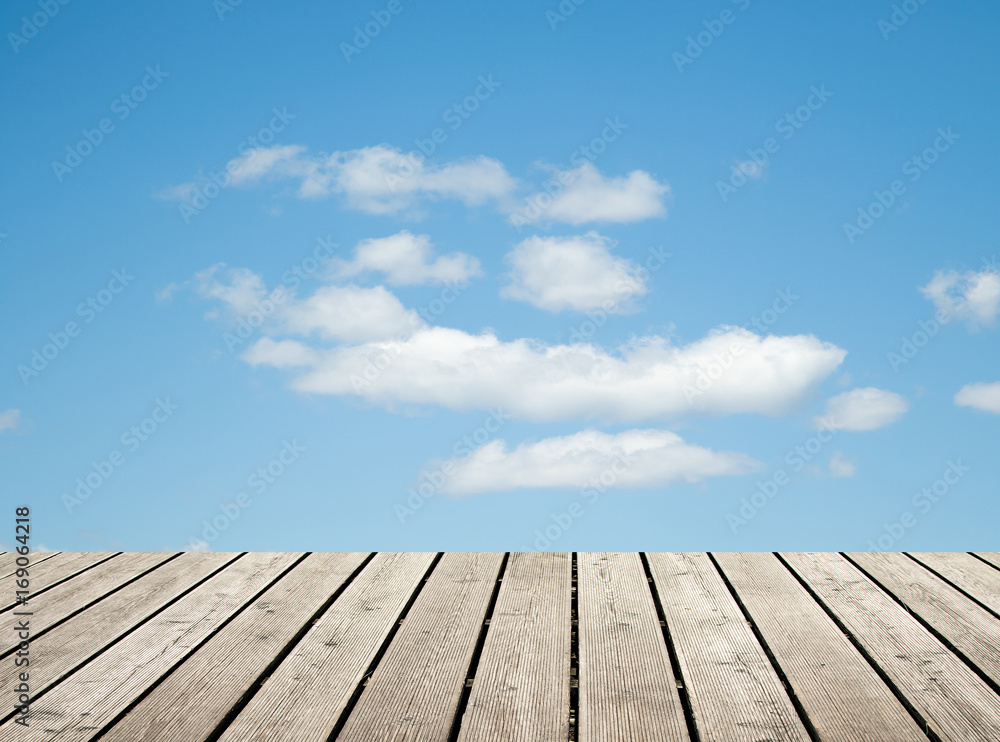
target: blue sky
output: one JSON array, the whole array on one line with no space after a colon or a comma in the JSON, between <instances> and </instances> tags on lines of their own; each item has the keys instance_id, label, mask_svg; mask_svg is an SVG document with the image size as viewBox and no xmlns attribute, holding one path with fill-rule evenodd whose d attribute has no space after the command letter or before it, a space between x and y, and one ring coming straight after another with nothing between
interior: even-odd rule
<instances>
[{"instance_id":1,"label":"blue sky","mask_svg":"<svg viewBox=\"0 0 1000 742\"><path fill-rule=\"evenodd\" d=\"M16 1L2 9L2 119L0 438L4 502L31 504L35 543L54 549L563 550L996 549L1000 375L996 325L1000 294L995 223L997 6L989 4L823 2L795 8L750 2L342 3L177 2L164 6Z\"/></svg>"}]
</instances>

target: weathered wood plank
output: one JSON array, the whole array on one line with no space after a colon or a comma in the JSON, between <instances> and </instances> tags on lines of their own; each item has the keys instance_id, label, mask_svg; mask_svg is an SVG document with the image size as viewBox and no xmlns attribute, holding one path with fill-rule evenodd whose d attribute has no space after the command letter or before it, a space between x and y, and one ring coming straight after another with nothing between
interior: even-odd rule
<instances>
[{"instance_id":1,"label":"weathered wood plank","mask_svg":"<svg viewBox=\"0 0 1000 742\"><path fill-rule=\"evenodd\" d=\"M986 552L977 552L976 556L988 562L1000 571L1000 553L992 552L994 553Z\"/></svg>"},{"instance_id":2,"label":"weathered wood plank","mask_svg":"<svg viewBox=\"0 0 1000 742\"><path fill-rule=\"evenodd\" d=\"M32 601L30 607L32 614L31 625L32 635L36 637L42 632L93 602L97 601L129 581L158 566L176 555L168 553L130 553L101 563L52 588ZM0 652L10 651L17 643L8 636L6 644L0 644Z\"/></svg>"},{"instance_id":3,"label":"weathered wood plank","mask_svg":"<svg viewBox=\"0 0 1000 742\"><path fill-rule=\"evenodd\" d=\"M1000 698L955 655L853 565L837 553L791 553L783 555L790 565L809 585L877 664L932 731L942 740L953 742L996 742L1000 737Z\"/></svg>"},{"instance_id":4,"label":"weathered wood plank","mask_svg":"<svg viewBox=\"0 0 1000 742\"><path fill-rule=\"evenodd\" d=\"M578 600L580 742L630 742L690 740L658 615L639 555L635 553L580 553L577 560Z\"/></svg>"},{"instance_id":5,"label":"weathered wood plank","mask_svg":"<svg viewBox=\"0 0 1000 742\"><path fill-rule=\"evenodd\" d=\"M329 736L371 662L432 563L435 555L414 553L380 553L372 560L279 666L221 736L219 742L277 742L283 740L302 742L325 742Z\"/></svg>"},{"instance_id":6,"label":"weathered wood plank","mask_svg":"<svg viewBox=\"0 0 1000 742\"><path fill-rule=\"evenodd\" d=\"M509 558L459 733L458 742L494 742L498 740L516 740L520 742L565 742L569 735L572 564L570 553L512 553Z\"/></svg>"},{"instance_id":7,"label":"weathered wood plank","mask_svg":"<svg viewBox=\"0 0 1000 742\"><path fill-rule=\"evenodd\" d=\"M15 574L17 567L17 559L20 555L15 552L5 552L0 557L0 579L4 579ZM29 559L29 566L37 564L56 555L58 552L32 552L27 555ZM6 583L0 582L0 587Z\"/></svg>"},{"instance_id":8,"label":"weathered wood plank","mask_svg":"<svg viewBox=\"0 0 1000 742\"><path fill-rule=\"evenodd\" d=\"M502 553L450 553L444 555L407 615L338 736L338 742L370 742L374 740L405 740L415 742L447 742L474 652L503 558Z\"/></svg>"},{"instance_id":9,"label":"weathered wood plank","mask_svg":"<svg viewBox=\"0 0 1000 742\"><path fill-rule=\"evenodd\" d=\"M32 689L36 696L50 688L64 676L157 612L173 600L236 557L232 554L191 554L182 555L32 641L31 646ZM16 669L11 662L0 665L0 684L15 683Z\"/></svg>"},{"instance_id":10,"label":"weathered wood plank","mask_svg":"<svg viewBox=\"0 0 1000 742\"><path fill-rule=\"evenodd\" d=\"M194 742L207 739L266 669L310 619L364 561L368 553L318 553L310 555L189 658L101 738L101 742L152 742L156 740L179 740Z\"/></svg>"},{"instance_id":11,"label":"weathered wood plank","mask_svg":"<svg viewBox=\"0 0 1000 742\"><path fill-rule=\"evenodd\" d=\"M28 730L18 729L19 742L62 742L90 740L143 693L195 649L217 629L300 558L301 554L287 553L254 553L244 555L124 638L112 648L95 658L75 673L71 678L34 702L32 708L34 721ZM7 722L0 733L13 733L14 722Z\"/></svg>"},{"instance_id":12,"label":"weathered wood plank","mask_svg":"<svg viewBox=\"0 0 1000 742\"><path fill-rule=\"evenodd\" d=\"M968 554L960 552L958 553L913 553L911 556L932 569L946 579L1000 615L1000 571Z\"/></svg>"},{"instance_id":13,"label":"weathered wood plank","mask_svg":"<svg viewBox=\"0 0 1000 742\"><path fill-rule=\"evenodd\" d=\"M115 552L61 552L48 559L42 560L29 568L31 596L29 600L39 592L105 561L115 558ZM0 581L0 612L10 610L18 603L10 598L14 593L14 584L15 576L12 575Z\"/></svg>"},{"instance_id":14,"label":"weathered wood plank","mask_svg":"<svg viewBox=\"0 0 1000 742\"><path fill-rule=\"evenodd\" d=\"M715 558L780 668L818 737L825 742L926 742L927 737L877 674L821 607L772 553L715 553Z\"/></svg>"},{"instance_id":15,"label":"weathered wood plank","mask_svg":"<svg viewBox=\"0 0 1000 742\"><path fill-rule=\"evenodd\" d=\"M647 558L687 690L693 715L702 741L757 742L764 739L808 742L809 736L779 678L721 577L705 553L648 553Z\"/></svg>"},{"instance_id":16,"label":"weathered wood plank","mask_svg":"<svg viewBox=\"0 0 1000 742\"><path fill-rule=\"evenodd\" d=\"M985 674L1000 686L1000 621L969 598L905 555L898 553L859 553L847 555L885 590L893 595L913 613L920 617Z\"/></svg>"}]
</instances>

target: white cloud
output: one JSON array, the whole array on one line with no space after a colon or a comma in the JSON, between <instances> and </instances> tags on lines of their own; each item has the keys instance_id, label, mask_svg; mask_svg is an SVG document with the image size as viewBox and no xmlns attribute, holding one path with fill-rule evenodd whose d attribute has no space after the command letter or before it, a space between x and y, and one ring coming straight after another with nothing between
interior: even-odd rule
<instances>
[{"instance_id":1,"label":"white cloud","mask_svg":"<svg viewBox=\"0 0 1000 742\"><path fill-rule=\"evenodd\" d=\"M464 253L458 252L434 258L429 235L413 235L407 229L389 237L361 240L355 249L353 261L334 260L330 266L337 277L353 277L365 271L379 271L385 274L385 279L388 284L403 285L454 283L460 284L482 273L479 260Z\"/></svg>"},{"instance_id":2,"label":"white cloud","mask_svg":"<svg viewBox=\"0 0 1000 742\"><path fill-rule=\"evenodd\" d=\"M469 456L452 459L441 465L449 474L441 489L446 493L463 494L531 488L579 488L596 479L617 489L661 486L679 480L695 482L707 477L745 474L763 469L762 465L745 454L734 452L720 452L684 442L677 434L668 431L635 429L612 435L593 430L521 444L509 451L504 440L495 440L477 449Z\"/></svg>"},{"instance_id":3,"label":"white cloud","mask_svg":"<svg viewBox=\"0 0 1000 742\"><path fill-rule=\"evenodd\" d=\"M16 430L20 422L21 413L19 409L12 409L0 412L0 432L7 430Z\"/></svg>"},{"instance_id":4,"label":"white cloud","mask_svg":"<svg viewBox=\"0 0 1000 742\"><path fill-rule=\"evenodd\" d=\"M854 477L857 468L855 463L845 458L841 452L837 451L833 453L829 462L829 471L833 477L844 478Z\"/></svg>"},{"instance_id":5,"label":"white cloud","mask_svg":"<svg viewBox=\"0 0 1000 742\"><path fill-rule=\"evenodd\" d=\"M297 341L287 341L279 348L270 340L261 340L242 356L250 363L283 366L291 354L306 360L307 370L292 381L292 387L303 392L340 395L355 394L381 404L430 404L461 411L502 406L518 417L536 420L588 418L646 420L699 412L713 414L755 413L780 414L797 404L841 363L847 352L810 336L762 337L739 327L724 327L695 342L680 347L659 336L639 338L612 354L590 344L548 345L525 338L504 342L488 331L475 335L449 328L424 326L405 338L324 349L310 349Z\"/></svg>"},{"instance_id":6,"label":"white cloud","mask_svg":"<svg viewBox=\"0 0 1000 742\"><path fill-rule=\"evenodd\" d=\"M826 425L833 429L855 431L866 431L880 428L895 422L909 409L909 403L901 395L872 387L860 388L834 396L828 400L824 415L815 418L817 429Z\"/></svg>"},{"instance_id":7,"label":"white cloud","mask_svg":"<svg viewBox=\"0 0 1000 742\"><path fill-rule=\"evenodd\" d=\"M544 220L553 220L576 224L595 222L628 223L666 215L665 201L671 192L667 184L658 182L643 170L635 170L622 177L604 177L591 162L584 162L577 169L565 171L556 170L549 180L562 185L561 189L556 188L554 197L546 192L537 193L527 199L529 205L527 209L512 215L509 220L515 224Z\"/></svg>"},{"instance_id":8,"label":"white cloud","mask_svg":"<svg viewBox=\"0 0 1000 742\"><path fill-rule=\"evenodd\" d=\"M964 386L954 397L954 404L961 406L968 406L979 410L996 414L1000 414L1000 382L992 383L975 383Z\"/></svg>"},{"instance_id":9,"label":"white cloud","mask_svg":"<svg viewBox=\"0 0 1000 742\"><path fill-rule=\"evenodd\" d=\"M226 164L233 186L246 186L265 180L298 180L298 195L302 198L320 198L335 194L342 195L350 207L374 214L390 214L414 207L420 198L453 198L469 205L479 205L492 199L503 200L515 189L516 183L498 161L484 156L437 166L427 164L420 155L385 145L379 145L329 154L309 153L306 147L298 145L253 148ZM188 201L206 180L202 178L162 191L158 197Z\"/></svg>"},{"instance_id":10,"label":"white cloud","mask_svg":"<svg viewBox=\"0 0 1000 742\"><path fill-rule=\"evenodd\" d=\"M612 255L610 248L613 243L609 239L591 231L584 235L563 238L533 236L519 243L505 258L512 268L510 284L501 290L501 295L507 298L529 302L539 308L555 312L566 310L585 311L610 306L609 313L630 311L633 298L644 295L647 291L643 277L643 268L635 262Z\"/></svg>"},{"instance_id":11,"label":"white cloud","mask_svg":"<svg viewBox=\"0 0 1000 742\"><path fill-rule=\"evenodd\" d=\"M969 271L961 274L953 270L936 272L930 282L920 290L926 298L934 302L936 309L943 314L943 321L948 322L954 319L964 320L972 327L993 325L1000 310L1000 273L988 267L979 272Z\"/></svg>"}]
</instances>

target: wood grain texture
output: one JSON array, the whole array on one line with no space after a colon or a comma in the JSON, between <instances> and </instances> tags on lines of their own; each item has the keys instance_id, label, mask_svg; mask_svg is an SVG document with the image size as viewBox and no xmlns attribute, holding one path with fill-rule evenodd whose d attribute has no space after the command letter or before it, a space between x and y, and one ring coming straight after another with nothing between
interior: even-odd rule
<instances>
[{"instance_id":1,"label":"wood grain texture","mask_svg":"<svg viewBox=\"0 0 1000 742\"><path fill-rule=\"evenodd\" d=\"M100 600L129 581L137 578L145 572L155 568L176 555L168 553L135 553L105 561L77 575L54 587L31 602L32 619L31 624L32 635L36 637L42 632L93 602ZM16 644L12 637L3 637L10 642L0 646L0 651L10 651Z\"/></svg>"},{"instance_id":2,"label":"wood grain texture","mask_svg":"<svg viewBox=\"0 0 1000 742\"><path fill-rule=\"evenodd\" d=\"M300 558L300 554L276 553L252 553L238 559L91 661L73 675L70 682L64 682L34 702L33 712L37 718L28 730L18 730L20 742L81 742L92 739L142 694L194 650L228 619ZM0 735L12 732L13 722L8 722L0 731Z\"/></svg>"},{"instance_id":3,"label":"wood grain texture","mask_svg":"<svg viewBox=\"0 0 1000 742\"><path fill-rule=\"evenodd\" d=\"M635 553L580 553L577 562L578 569L580 742L664 742L690 739L658 616L639 555Z\"/></svg>"},{"instance_id":4,"label":"wood grain texture","mask_svg":"<svg viewBox=\"0 0 1000 742\"><path fill-rule=\"evenodd\" d=\"M935 734L947 742L996 742L1000 737L1000 698L956 656L853 565L837 553L791 553L782 555L841 622Z\"/></svg>"},{"instance_id":5,"label":"wood grain texture","mask_svg":"<svg viewBox=\"0 0 1000 742\"><path fill-rule=\"evenodd\" d=\"M924 564L1000 616L1000 571L968 554L960 553L912 553L912 557Z\"/></svg>"},{"instance_id":6,"label":"wood grain texture","mask_svg":"<svg viewBox=\"0 0 1000 742\"><path fill-rule=\"evenodd\" d=\"M772 553L715 553L713 555L776 661L819 738L825 742L926 742L927 737L875 671L821 607Z\"/></svg>"},{"instance_id":7,"label":"wood grain texture","mask_svg":"<svg viewBox=\"0 0 1000 742\"><path fill-rule=\"evenodd\" d=\"M104 742L152 742L156 740L181 740L195 742L208 738L230 711L251 688L275 657L279 655L313 616L369 555L362 553L322 553L311 554L190 657L100 739Z\"/></svg>"},{"instance_id":8,"label":"wood grain texture","mask_svg":"<svg viewBox=\"0 0 1000 742\"><path fill-rule=\"evenodd\" d=\"M48 559L41 560L29 568L30 589L32 597L41 592L92 567L115 557L115 552L61 552ZM15 575L0 580L0 611L11 610L17 605L15 595Z\"/></svg>"},{"instance_id":9,"label":"wood grain texture","mask_svg":"<svg viewBox=\"0 0 1000 742\"><path fill-rule=\"evenodd\" d=\"M420 584L435 555L416 553L379 553L365 568L272 674L220 738L220 742L266 742L284 740L303 742L325 742L371 663L411 596Z\"/></svg>"},{"instance_id":10,"label":"wood grain texture","mask_svg":"<svg viewBox=\"0 0 1000 742\"><path fill-rule=\"evenodd\" d=\"M984 560L999 570L1000 570L1000 553L992 552L977 552L976 554L980 559Z\"/></svg>"},{"instance_id":11,"label":"wood grain texture","mask_svg":"<svg viewBox=\"0 0 1000 742\"><path fill-rule=\"evenodd\" d=\"M520 742L565 742L569 733L572 562L569 553L512 553L509 558L458 737L458 742L494 742L498 740L516 740Z\"/></svg>"},{"instance_id":12,"label":"wood grain texture","mask_svg":"<svg viewBox=\"0 0 1000 742\"><path fill-rule=\"evenodd\" d=\"M705 742L758 742L763 739L779 742L808 742L809 736L778 676L723 580L705 553L648 553L647 558L691 703L692 712L701 738Z\"/></svg>"},{"instance_id":13,"label":"wood grain texture","mask_svg":"<svg viewBox=\"0 0 1000 742\"><path fill-rule=\"evenodd\" d=\"M16 571L17 567L17 559L20 555L15 552L5 552L0 557L0 581L13 575ZM29 566L37 564L54 556L59 552L32 552L27 555L29 559ZM0 589L7 583L0 582Z\"/></svg>"},{"instance_id":14,"label":"wood grain texture","mask_svg":"<svg viewBox=\"0 0 1000 742\"><path fill-rule=\"evenodd\" d=\"M859 553L847 555L885 590L893 595L910 611L921 618L950 644L1000 687L1000 621L972 600L902 553Z\"/></svg>"},{"instance_id":15,"label":"wood grain texture","mask_svg":"<svg viewBox=\"0 0 1000 742\"><path fill-rule=\"evenodd\" d=\"M494 589L503 553L448 553L441 559L376 668L337 740L345 742L403 741L410 742L446 742L452 727L473 654Z\"/></svg>"}]
</instances>

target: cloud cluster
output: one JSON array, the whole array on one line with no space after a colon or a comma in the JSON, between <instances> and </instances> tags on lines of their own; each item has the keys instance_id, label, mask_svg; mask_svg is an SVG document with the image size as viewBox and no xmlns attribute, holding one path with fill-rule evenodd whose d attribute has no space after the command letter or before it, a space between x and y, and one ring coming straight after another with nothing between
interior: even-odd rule
<instances>
[{"instance_id":1,"label":"cloud cluster","mask_svg":"<svg viewBox=\"0 0 1000 742\"><path fill-rule=\"evenodd\" d=\"M1000 414L1000 381L991 383L975 383L964 386L954 397L955 405L971 407L978 410L995 414Z\"/></svg>"},{"instance_id":2,"label":"cloud cluster","mask_svg":"<svg viewBox=\"0 0 1000 742\"><path fill-rule=\"evenodd\" d=\"M458 252L434 258L429 235L413 235L407 229L389 237L361 240L355 249L354 256L351 261L335 260L331 263L332 273L338 278L353 277L365 272L382 272L387 283L394 285L408 285L453 283L461 284L476 276L482 275L480 264L477 259L464 253Z\"/></svg>"},{"instance_id":3,"label":"cloud cluster","mask_svg":"<svg viewBox=\"0 0 1000 742\"><path fill-rule=\"evenodd\" d=\"M964 320L972 327L994 325L1000 308L1000 273L990 268L986 268L980 272L970 271L959 273L953 270L936 272L930 282L919 290L926 298L934 302L936 309L943 315L944 321Z\"/></svg>"},{"instance_id":4,"label":"cloud cluster","mask_svg":"<svg viewBox=\"0 0 1000 742\"><path fill-rule=\"evenodd\" d=\"M817 429L824 426L837 430L866 431L877 429L895 422L902 417L909 408L909 403L901 395L872 387L855 389L835 396L828 400L824 414L815 418Z\"/></svg>"}]
</instances>

